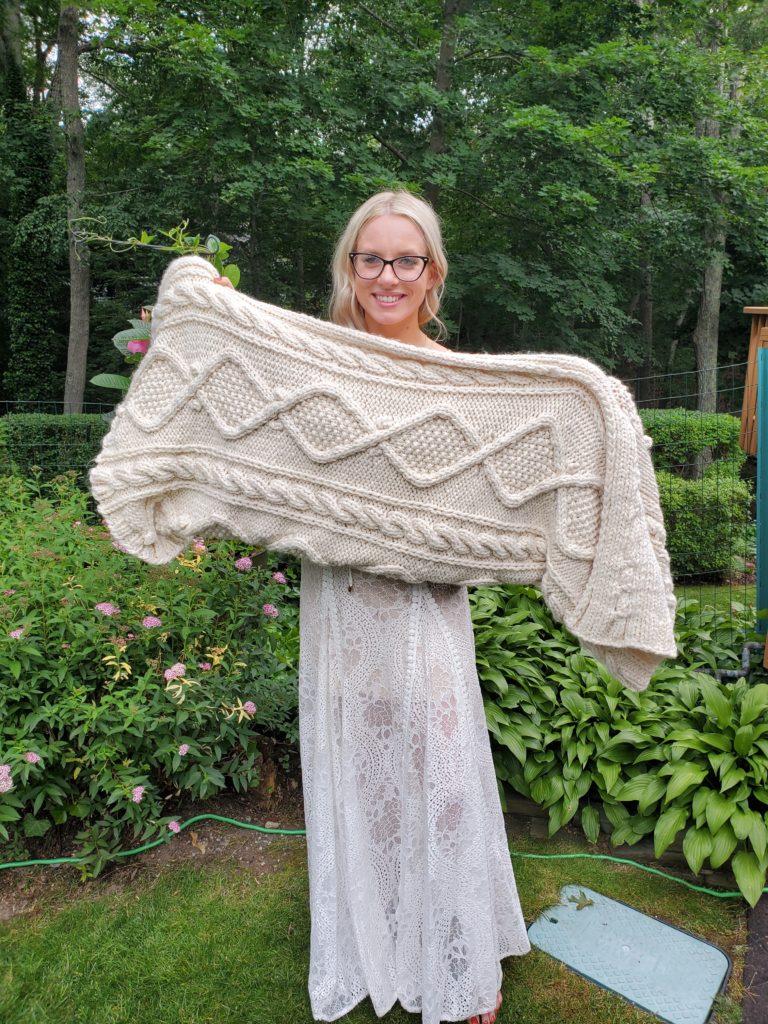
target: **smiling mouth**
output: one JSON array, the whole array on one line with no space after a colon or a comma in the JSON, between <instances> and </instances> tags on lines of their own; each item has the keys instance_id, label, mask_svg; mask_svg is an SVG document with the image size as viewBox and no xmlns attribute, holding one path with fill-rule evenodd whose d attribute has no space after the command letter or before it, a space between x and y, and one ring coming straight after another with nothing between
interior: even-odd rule
<instances>
[{"instance_id":1,"label":"smiling mouth","mask_svg":"<svg viewBox=\"0 0 768 1024\"><path fill-rule=\"evenodd\" d=\"M401 294L399 295L386 295L374 294L374 298L382 305L392 306L400 302L405 296Z\"/></svg>"}]
</instances>

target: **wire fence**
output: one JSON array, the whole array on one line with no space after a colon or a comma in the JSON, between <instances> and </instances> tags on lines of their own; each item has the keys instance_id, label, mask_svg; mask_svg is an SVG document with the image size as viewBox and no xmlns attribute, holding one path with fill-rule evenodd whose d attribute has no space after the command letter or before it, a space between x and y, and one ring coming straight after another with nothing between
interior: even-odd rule
<instances>
[{"instance_id":1,"label":"wire fence","mask_svg":"<svg viewBox=\"0 0 768 1024\"><path fill-rule=\"evenodd\" d=\"M738 439L747 365L745 361L716 368L715 410L728 416L714 416L698 411L699 379L696 370L625 379L643 419L646 430L655 440L652 452L664 512L677 598L693 598L729 614L733 602L753 610L756 602L756 514L755 489L756 459L740 450ZM0 401L0 452L5 442L11 454L24 450L21 467L38 464L55 473L75 469L83 483L116 402L89 402L83 411L91 416L75 419L66 431L56 430L53 418L63 416L62 402ZM13 433L9 426L17 413L46 414L34 422L27 420Z\"/></svg>"},{"instance_id":2,"label":"wire fence","mask_svg":"<svg viewBox=\"0 0 768 1024\"><path fill-rule=\"evenodd\" d=\"M694 371L626 379L648 432L655 438L652 452L664 513L676 592L679 599L695 598L702 605L711 605L728 615L734 602L754 611L756 600L756 458L743 452L739 444L747 373L746 361L716 367L714 404L717 417L697 410L700 376Z\"/></svg>"}]
</instances>

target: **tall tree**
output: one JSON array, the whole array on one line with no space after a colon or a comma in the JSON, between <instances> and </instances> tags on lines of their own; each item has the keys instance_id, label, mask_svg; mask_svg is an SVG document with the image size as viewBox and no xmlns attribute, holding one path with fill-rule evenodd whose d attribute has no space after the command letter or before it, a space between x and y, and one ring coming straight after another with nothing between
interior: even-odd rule
<instances>
[{"instance_id":1,"label":"tall tree","mask_svg":"<svg viewBox=\"0 0 768 1024\"><path fill-rule=\"evenodd\" d=\"M82 412L89 336L90 294L89 254L86 246L77 246L72 228L74 222L81 214L83 193L85 185L85 134L80 103L78 66L79 14L77 6L62 7L59 20L58 47L58 65L62 115L66 143L67 173L66 182L68 205L70 296L70 323L64 398L64 413Z\"/></svg>"}]
</instances>

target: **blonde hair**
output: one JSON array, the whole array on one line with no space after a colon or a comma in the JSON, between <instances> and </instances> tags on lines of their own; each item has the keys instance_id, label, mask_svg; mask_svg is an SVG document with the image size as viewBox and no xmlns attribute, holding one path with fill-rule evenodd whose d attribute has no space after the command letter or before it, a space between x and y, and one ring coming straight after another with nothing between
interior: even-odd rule
<instances>
[{"instance_id":1,"label":"blonde hair","mask_svg":"<svg viewBox=\"0 0 768 1024\"><path fill-rule=\"evenodd\" d=\"M428 289L419 311L419 325L435 320L438 327L437 340L447 337L445 325L437 315L448 269L443 245L439 219L431 205L424 200L405 190L381 192L372 196L353 213L337 243L332 262L332 290L329 306L329 317L332 322L366 331L364 315L354 293L352 268L349 253L355 249L358 236L368 222L382 215L400 215L408 217L421 231L425 238L430 264L437 272L437 279L432 288Z\"/></svg>"}]
</instances>

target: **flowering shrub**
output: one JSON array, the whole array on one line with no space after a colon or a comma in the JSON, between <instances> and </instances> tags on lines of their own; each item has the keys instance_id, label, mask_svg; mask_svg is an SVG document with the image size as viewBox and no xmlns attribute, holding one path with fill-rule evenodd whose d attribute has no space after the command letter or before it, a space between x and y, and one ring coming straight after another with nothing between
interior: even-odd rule
<instances>
[{"instance_id":1,"label":"flowering shrub","mask_svg":"<svg viewBox=\"0 0 768 1024\"><path fill-rule=\"evenodd\" d=\"M198 540L168 566L150 566L122 552L89 509L89 497L76 488L72 472L48 482L4 476L0 490L0 684L0 838L23 853L23 841L77 818L83 823L76 836L83 875L96 876L111 855L139 836L143 842L168 833L174 817L166 813L165 802L183 792L199 800L228 785L241 792L260 782L259 736L269 735L297 746L298 593L295 567L284 562L285 572L274 571L276 555L243 550L232 542ZM247 573L235 567L245 558L252 563Z\"/></svg>"}]
</instances>

